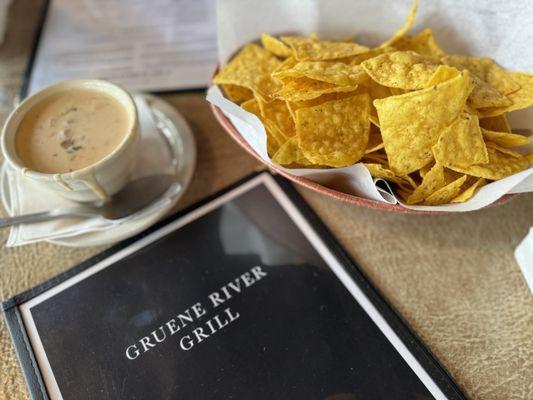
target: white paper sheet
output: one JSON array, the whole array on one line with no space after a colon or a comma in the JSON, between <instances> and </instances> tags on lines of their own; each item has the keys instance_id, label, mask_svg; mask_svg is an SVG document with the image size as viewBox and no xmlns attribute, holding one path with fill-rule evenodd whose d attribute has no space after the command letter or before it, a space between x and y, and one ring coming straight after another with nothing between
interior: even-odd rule
<instances>
[{"instance_id":1,"label":"white paper sheet","mask_svg":"<svg viewBox=\"0 0 533 400\"><path fill-rule=\"evenodd\" d=\"M524 276L526 282L532 294L533 294L533 226L529 231L527 235L517 247L515 251L515 258Z\"/></svg>"},{"instance_id":2,"label":"white paper sheet","mask_svg":"<svg viewBox=\"0 0 533 400\"><path fill-rule=\"evenodd\" d=\"M58 80L83 77L97 77L111 80L135 91L151 91L196 88L207 86L216 63L216 9L214 0L52 0L37 52L29 86L29 94Z\"/></svg>"},{"instance_id":3,"label":"white paper sheet","mask_svg":"<svg viewBox=\"0 0 533 400\"><path fill-rule=\"evenodd\" d=\"M356 37L361 44L372 46L390 37L404 22L411 6L411 1L387 0L372 2L361 0L332 0L326 1L284 0L258 1L236 0L224 0L217 3L219 60L223 65L243 44L257 39L263 31L274 34L289 33L309 34L316 31L323 38L337 38ZM439 42L447 52L492 57L508 69L533 72L533 53L529 49L533 39L533 29L529 20L533 14L533 3L526 0L502 3L495 0L479 2L459 0L422 0L412 33L429 27L433 29ZM307 178L321 184L351 194L388 203L398 202L393 195L376 186L376 182L360 163L346 168L326 169L285 169L290 173ZM471 199L465 203L436 206L404 206L414 210L459 212L476 210L492 203L507 193L533 192L533 167L522 172L485 186ZM266 163L272 164L266 149L266 135L263 127L257 117L224 98L218 87L214 86L208 90L207 100L221 108L244 138ZM530 134L533 127L533 108L510 114L512 127Z\"/></svg>"}]
</instances>

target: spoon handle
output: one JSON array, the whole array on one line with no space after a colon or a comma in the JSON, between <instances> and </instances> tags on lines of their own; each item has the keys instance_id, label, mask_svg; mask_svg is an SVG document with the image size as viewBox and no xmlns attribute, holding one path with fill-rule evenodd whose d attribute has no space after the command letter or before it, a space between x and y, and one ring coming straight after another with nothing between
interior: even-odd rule
<instances>
[{"instance_id":1,"label":"spoon handle","mask_svg":"<svg viewBox=\"0 0 533 400\"><path fill-rule=\"evenodd\" d=\"M79 212L75 210L68 210L57 209L53 210L35 213L16 216L12 217L4 218L0 218L0 228L7 227L24 223L30 223L41 222L64 217L70 216L89 217L90 215Z\"/></svg>"}]
</instances>

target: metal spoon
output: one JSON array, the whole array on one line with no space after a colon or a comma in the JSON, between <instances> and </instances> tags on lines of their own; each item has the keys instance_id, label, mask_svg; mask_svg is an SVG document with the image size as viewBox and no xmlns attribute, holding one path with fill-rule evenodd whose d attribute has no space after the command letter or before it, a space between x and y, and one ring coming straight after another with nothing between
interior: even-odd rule
<instances>
[{"instance_id":1,"label":"metal spoon","mask_svg":"<svg viewBox=\"0 0 533 400\"><path fill-rule=\"evenodd\" d=\"M166 174L157 174L136 179L130 182L122 189L114 195L110 201L106 203L98 202L85 204L70 208L58 208L47 211L0 219L0 228L23 223L31 223L52 220L57 218L72 217L78 217L87 218L101 216L108 220L115 220L124 218L137 212L154 202L160 197L174 184L178 190L179 186L174 175Z\"/></svg>"}]
</instances>

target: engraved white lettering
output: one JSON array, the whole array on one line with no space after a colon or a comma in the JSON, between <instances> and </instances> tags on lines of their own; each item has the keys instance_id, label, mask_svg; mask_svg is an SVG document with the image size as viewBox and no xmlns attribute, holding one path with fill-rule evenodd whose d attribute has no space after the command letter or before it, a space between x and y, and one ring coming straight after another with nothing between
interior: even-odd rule
<instances>
[{"instance_id":1,"label":"engraved white lettering","mask_svg":"<svg viewBox=\"0 0 533 400\"><path fill-rule=\"evenodd\" d=\"M175 319L172 318L172 319L167 322L166 321L166 326L167 326L169 331L172 336L180 330L180 328L176 323Z\"/></svg>"},{"instance_id":2,"label":"engraved white lettering","mask_svg":"<svg viewBox=\"0 0 533 400\"><path fill-rule=\"evenodd\" d=\"M131 360L133 360L137 358L140 354L140 352L136 345L130 345L132 346L128 346L126 350L126 357ZM130 351L131 350L133 351Z\"/></svg>"},{"instance_id":3,"label":"engraved white lettering","mask_svg":"<svg viewBox=\"0 0 533 400\"><path fill-rule=\"evenodd\" d=\"M200 327L193 330L193 333L196 337L197 343L199 343L205 339L209 337L209 335L203 333L203 329L204 328Z\"/></svg>"},{"instance_id":4,"label":"engraved white lettering","mask_svg":"<svg viewBox=\"0 0 533 400\"><path fill-rule=\"evenodd\" d=\"M219 293L217 292L213 292L208 296L212 303L213 307L217 307L220 304L224 303L225 300L221 299Z\"/></svg>"},{"instance_id":5,"label":"engraved white lettering","mask_svg":"<svg viewBox=\"0 0 533 400\"><path fill-rule=\"evenodd\" d=\"M259 280L263 277L267 276L267 273L263 271L261 267L260 266L256 266L251 269L251 270L256 279Z\"/></svg>"},{"instance_id":6,"label":"engraved white lettering","mask_svg":"<svg viewBox=\"0 0 533 400\"><path fill-rule=\"evenodd\" d=\"M193 322L193 317L191 316L190 309L187 309L184 313L178 314L177 319L178 317L178 321L182 324L182 328L183 327L187 325L187 322Z\"/></svg>"},{"instance_id":7,"label":"engraved white lettering","mask_svg":"<svg viewBox=\"0 0 533 400\"><path fill-rule=\"evenodd\" d=\"M151 348L155 347L156 345L150 342L150 338L148 337L144 337L140 339L141 346L142 344L144 351L145 352L146 352Z\"/></svg>"},{"instance_id":8,"label":"engraved white lettering","mask_svg":"<svg viewBox=\"0 0 533 400\"><path fill-rule=\"evenodd\" d=\"M156 330L154 330L151 334L154 338L156 342L160 343L164 341L166 338L166 334L163 326L161 326ZM162 335L162 336L160 339L158 336L157 331L161 331Z\"/></svg>"},{"instance_id":9,"label":"engraved white lettering","mask_svg":"<svg viewBox=\"0 0 533 400\"><path fill-rule=\"evenodd\" d=\"M197 319L206 314L206 310L202 307L201 303L197 303L193 305L192 308L195 314L196 318Z\"/></svg>"},{"instance_id":10,"label":"engraved white lettering","mask_svg":"<svg viewBox=\"0 0 533 400\"><path fill-rule=\"evenodd\" d=\"M158 345L163 343L171 336L188 329L179 340L179 347L185 351L189 351L198 344L206 341L220 330L225 328L241 317L240 313L228 306L222 311L203 322L202 319L211 311L235 297L244 293L246 289L251 287L268 275L266 271L260 266L255 266L214 291L207 296L209 307L205 308L201 302L197 302L162 324L151 332L148 336L144 336L135 343L125 348L126 359L134 360ZM197 326L191 330L187 325L192 324Z\"/></svg>"},{"instance_id":11,"label":"engraved white lettering","mask_svg":"<svg viewBox=\"0 0 533 400\"><path fill-rule=\"evenodd\" d=\"M248 272L247 272L242 275L242 279L245 284L246 287L248 287L252 285L255 281L251 276L252 275Z\"/></svg>"},{"instance_id":12,"label":"engraved white lettering","mask_svg":"<svg viewBox=\"0 0 533 400\"><path fill-rule=\"evenodd\" d=\"M183 350L187 351L191 349L194 345L194 342L189 335L186 335L182 337L180 341L180 346Z\"/></svg>"},{"instance_id":13,"label":"engraved white lettering","mask_svg":"<svg viewBox=\"0 0 533 400\"><path fill-rule=\"evenodd\" d=\"M240 293L241 289L240 280L236 278L234 282L229 282L228 285L231 289L237 293Z\"/></svg>"}]
</instances>

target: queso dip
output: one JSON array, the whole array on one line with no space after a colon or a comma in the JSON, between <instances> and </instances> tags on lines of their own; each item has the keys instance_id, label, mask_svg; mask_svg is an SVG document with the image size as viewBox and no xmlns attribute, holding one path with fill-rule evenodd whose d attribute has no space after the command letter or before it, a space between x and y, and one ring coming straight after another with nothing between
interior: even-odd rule
<instances>
[{"instance_id":1,"label":"queso dip","mask_svg":"<svg viewBox=\"0 0 533 400\"><path fill-rule=\"evenodd\" d=\"M123 140L127 134L131 123L126 108L115 98L101 91L86 88L69 90L51 95L39 103L28 112L18 128L15 139L16 151L25 166L34 171L45 173L63 173L81 169L94 164L112 152Z\"/></svg>"}]
</instances>

